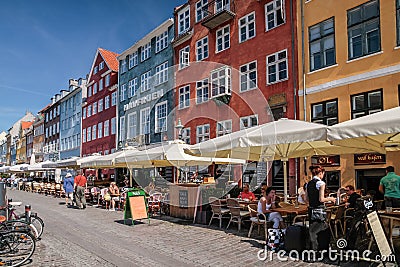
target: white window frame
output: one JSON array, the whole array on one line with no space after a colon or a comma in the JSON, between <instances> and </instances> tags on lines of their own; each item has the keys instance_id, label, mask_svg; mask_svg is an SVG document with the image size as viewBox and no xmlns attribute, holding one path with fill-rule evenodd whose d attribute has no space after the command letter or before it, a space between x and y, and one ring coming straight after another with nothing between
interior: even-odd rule
<instances>
[{"instance_id":1,"label":"white window frame","mask_svg":"<svg viewBox=\"0 0 400 267\"><path fill-rule=\"evenodd\" d=\"M151 53L151 42L148 42L148 43L141 47L141 62L142 62L148 59L149 57L150 59Z\"/></svg>"},{"instance_id":2,"label":"white window frame","mask_svg":"<svg viewBox=\"0 0 400 267\"><path fill-rule=\"evenodd\" d=\"M196 82L196 104L200 104L203 103L208 102L210 96L209 85L209 79L207 78Z\"/></svg>"},{"instance_id":3,"label":"white window frame","mask_svg":"<svg viewBox=\"0 0 400 267\"><path fill-rule=\"evenodd\" d=\"M185 8L178 12L178 16L177 14L178 20L178 35L182 34L189 30L190 26L190 7L189 5L185 7Z\"/></svg>"},{"instance_id":4,"label":"white window frame","mask_svg":"<svg viewBox=\"0 0 400 267\"><path fill-rule=\"evenodd\" d=\"M146 72L141 75L141 92L144 92L150 90L150 82L151 76L151 72L150 70Z\"/></svg>"},{"instance_id":5,"label":"white window frame","mask_svg":"<svg viewBox=\"0 0 400 267\"><path fill-rule=\"evenodd\" d=\"M98 71L98 66L95 66L94 69L93 73L94 72L95 75Z\"/></svg>"},{"instance_id":6,"label":"white window frame","mask_svg":"<svg viewBox=\"0 0 400 267\"><path fill-rule=\"evenodd\" d=\"M88 97L91 97L92 95L92 86L89 86L87 92L88 93Z\"/></svg>"},{"instance_id":7,"label":"white window frame","mask_svg":"<svg viewBox=\"0 0 400 267\"><path fill-rule=\"evenodd\" d=\"M230 8L230 0L215 0L215 13L217 13L223 10L228 10L229 12Z\"/></svg>"},{"instance_id":8,"label":"white window frame","mask_svg":"<svg viewBox=\"0 0 400 267\"><path fill-rule=\"evenodd\" d=\"M217 122L216 129L216 137L217 137L232 133L232 120L230 119L231 120L226 120ZM218 129L221 127L223 129Z\"/></svg>"},{"instance_id":9,"label":"white window frame","mask_svg":"<svg viewBox=\"0 0 400 267\"><path fill-rule=\"evenodd\" d=\"M103 137L103 123L101 122L98 123L98 127L97 132L98 130L97 136L99 139Z\"/></svg>"},{"instance_id":10,"label":"white window frame","mask_svg":"<svg viewBox=\"0 0 400 267\"><path fill-rule=\"evenodd\" d=\"M90 105L88 105L87 110L87 117L90 118L88 117L92 116L92 106Z\"/></svg>"},{"instance_id":11,"label":"white window frame","mask_svg":"<svg viewBox=\"0 0 400 267\"><path fill-rule=\"evenodd\" d=\"M92 126L92 140L96 140L97 138L97 125L96 124Z\"/></svg>"},{"instance_id":12,"label":"white window frame","mask_svg":"<svg viewBox=\"0 0 400 267\"><path fill-rule=\"evenodd\" d=\"M126 67L127 63L126 65L126 59L122 59L124 60L121 60L121 73L125 73L127 70L127 65Z\"/></svg>"},{"instance_id":13,"label":"white window frame","mask_svg":"<svg viewBox=\"0 0 400 267\"><path fill-rule=\"evenodd\" d=\"M258 118L258 114L254 114L254 115L245 116L240 118L240 130L247 129L256 126L258 126L259 122ZM252 124L254 118L255 118L257 122L254 126L253 123ZM246 127L244 123L245 120L248 126Z\"/></svg>"},{"instance_id":14,"label":"white window frame","mask_svg":"<svg viewBox=\"0 0 400 267\"><path fill-rule=\"evenodd\" d=\"M119 98L120 102L122 102L126 100L126 93L127 87L126 83L125 83L121 85L120 90Z\"/></svg>"},{"instance_id":15,"label":"white window frame","mask_svg":"<svg viewBox=\"0 0 400 267\"><path fill-rule=\"evenodd\" d=\"M168 30L166 30L166 31L156 37L156 46L155 53L157 53L168 47Z\"/></svg>"},{"instance_id":16,"label":"white window frame","mask_svg":"<svg viewBox=\"0 0 400 267\"><path fill-rule=\"evenodd\" d=\"M209 53L208 36L205 36L205 37L201 39L196 42L196 59L197 61L201 61L209 57Z\"/></svg>"},{"instance_id":17,"label":"white window frame","mask_svg":"<svg viewBox=\"0 0 400 267\"><path fill-rule=\"evenodd\" d=\"M102 70L104 67L104 61L103 61L101 62L100 62L99 66L99 70Z\"/></svg>"},{"instance_id":18,"label":"white window frame","mask_svg":"<svg viewBox=\"0 0 400 267\"><path fill-rule=\"evenodd\" d=\"M137 134L137 114L136 112L132 112L127 115L128 117L127 138L130 139L136 136Z\"/></svg>"},{"instance_id":19,"label":"white window frame","mask_svg":"<svg viewBox=\"0 0 400 267\"><path fill-rule=\"evenodd\" d=\"M87 129L87 142L90 142L92 139L92 129L90 125Z\"/></svg>"},{"instance_id":20,"label":"white window frame","mask_svg":"<svg viewBox=\"0 0 400 267\"><path fill-rule=\"evenodd\" d=\"M163 101L163 102L156 104L155 109L155 131L156 133L165 132L167 131L167 124L168 108L167 101ZM165 116L159 117L160 109L163 107L161 106L165 106ZM163 123L162 127L160 127L161 121L163 121Z\"/></svg>"},{"instance_id":21,"label":"white window frame","mask_svg":"<svg viewBox=\"0 0 400 267\"><path fill-rule=\"evenodd\" d=\"M86 117L86 113L87 115L86 111L86 107L83 108L83 114L82 112L83 116L82 118L85 119Z\"/></svg>"},{"instance_id":22,"label":"white window frame","mask_svg":"<svg viewBox=\"0 0 400 267\"><path fill-rule=\"evenodd\" d=\"M99 100L98 103L98 113L102 112L103 110L103 98Z\"/></svg>"},{"instance_id":23,"label":"white window frame","mask_svg":"<svg viewBox=\"0 0 400 267\"><path fill-rule=\"evenodd\" d=\"M189 107L190 105L190 85L185 85L187 86L180 87L179 90L179 109L183 109Z\"/></svg>"},{"instance_id":24,"label":"white window frame","mask_svg":"<svg viewBox=\"0 0 400 267\"><path fill-rule=\"evenodd\" d=\"M228 67L224 67L211 71L210 78L211 90L211 98L213 98L225 95L231 95L231 69Z\"/></svg>"},{"instance_id":25,"label":"white window frame","mask_svg":"<svg viewBox=\"0 0 400 267\"><path fill-rule=\"evenodd\" d=\"M136 94L138 87L138 79L136 76L135 78L130 80L128 83L128 96L129 98L136 95Z\"/></svg>"},{"instance_id":26,"label":"white window frame","mask_svg":"<svg viewBox=\"0 0 400 267\"><path fill-rule=\"evenodd\" d=\"M104 99L104 108L105 110L109 108L110 106L110 97L108 94Z\"/></svg>"},{"instance_id":27,"label":"white window frame","mask_svg":"<svg viewBox=\"0 0 400 267\"><path fill-rule=\"evenodd\" d=\"M111 120L111 134L116 134L116 119L114 116Z\"/></svg>"},{"instance_id":28,"label":"white window frame","mask_svg":"<svg viewBox=\"0 0 400 267\"><path fill-rule=\"evenodd\" d=\"M187 144L191 144L191 137L190 139L191 128L189 127L185 128L183 128L181 132L181 140L185 142Z\"/></svg>"},{"instance_id":29,"label":"white window frame","mask_svg":"<svg viewBox=\"0 0 400 267\"><path fill-rule=\"evenodd\" d=\"M258 76L257 75L257 60L250 62L241 66L240 66L239 70L240 80L240 92L245 92L257 88L258 81L257 80ZM255 83L250 77L251 73L255 73ZM250 69L251 64L252 65L255 64L255 68L254 69Z\"/></svg>"},{"instance_id":30,"label":"white window frame","mask_svg":"<svg viewBox=\"0 0 400 267\"><path fill-rule=\"evenodd\" d=\"M179 51L179 69L183 69L189 66L190 64L190 46L187 46L183 48Z\"/></svg>"},{"instance_id":31,"label":"white window frame","mask_svg":"<svg viewBox=\"0 0 400 267\"><path fill-rule=\"evenodd\" d=\"M228 25L216 31L216 53L217 53L221 52L230 48L230 25ZM221 43L221 49L219 49L218 44L220 41ZM226 39L227 37L227 41L226 43Z\"/></svg>"},{"instance_id":32,"label":"white window frame","mask_svg":"<svg viewBox=\"0 0 400 267\"><path fill-rule=\"evenodd\" d=\"M273 0L273 1L266 3L264 7L265 11L265 31L268 31L273 29L284 24L285 24L285 10L284 1L282 0ZM282 19L282 23L279 24L278 20L279 12L280 14L280 19ZM273 24L269 29L269 20ZM283 4L283 6L280 5Z\"/></svg>"},{"instance_id":33,"label":"white window frame","mask_svg":"<svg viewBox=\"0 0 400 267\"><path fill-rule=\"evenodd\" d=\"M288 74L288 60L287 49L285 49L272 54L271 54L266 57L266 62L267 66L266 71L267 69L267 78L266 76L267 85L273 84L284 81L289 79ZM276 71L275 72L275 81L271 82L269 78L270 74L269 71L269 67L273 67L271 66L275 66ZM279 79L279 75L282 70L285 70L286 74L286 77L282 79ZM279 67L281 63L285 63L286 68L281 70L280 71ZM282 54L285 53L285 58L283 58L279 59L280 55L284 55ZM269 59L273 60L272 56L276 60L270 63Z\"/></svg>"},{"instance_id":34,"label":"white window frame","mask_svg":"<svg viewBox=\"0 0 400 267\"><path fill-rule=\"evenodd\" d=\"M105 87L108 87L110 84L110 79L111 75L109 74L108 73L105 77Z\"/></svg>"},{"instance_id":35,"label":"white window frame","mask_svg":"<svg viewBox=\"0 0 400 267\"><path fill-rule=\"evenodd\" d=\"M110 121L109 120L105 120L107 121L104 121L104 137L110 136L109 135L109 129L110 131L109 126Z\"/></svg>"},{"instance_id":36,"label":"white window frame","mask_svg":"<svg viewBox=\"0 0 400 267\"><path fill-rule=\"evenodd\" d=\"M83 129L82 132L82 143L85 143L86 141L86 129Z\"/></svg>"},{"instance_id":37,"label":"white window frame","mask_svg":"<svg viewBox=\"0 0 400 267\"><path fill-rule=\"evenodd\" d=\"M117 92L115 91L112 93L111 106L115 106L117 102Z\"/></svg>"},{"instance_id":38,"label":"white window frame","mask_svg":"<svg viewBox=\"0 0 400 267\"><path fill-rule=\"evenodd\" d=\"M123 141L126 140L126 136L125 123L125 116L121 116L119 122L119 141Z\"/></svg>"},{"instance_id":39,"label":"white window frame","mask_svg":"<svg viewBox=\"0 0 400 267\"><path fill-rule=\"evenodd\" d=\"M238 20L239 42L240 43L242 43L255 37L256 35L256 26L255 11L252 12L242 17ZM245 31L245 35L243 38L242 33L242 29L246 30ZM254 18L249 18L252 16ZM252 30L249 29L253 28L252 29Z\"/></svg>"},{"instance_id":40,"label":"white window frame","mask_svg":"<svg viewBox=\"0 0 400 267\"><path fill-rule=\"evenodd\" d=\"M94 102L92 106L93 106L92 114L94 115L97 114L97 102Z\"/></svg>"},{"instance_id":41,"label":"white window frame","mask_svg":"<svg viewBox=\"0 0 400 267\"><path fill-rule=\"evenodd\" d=\"M150 132L150 107L146 107L148 108L141 109L140 112L140 134L149 134Z\"/></svg>"},{"instance_id":42,"label":"white window frame","mask_svg":"<svg viewBox=\"0 0 400 267\"><path fill-rule=\"evenodd\" d=\"M204 19L208 14L208 0L199 0L201 1L197 1L195 5L196 11L196 22L198 22Z\"/></svg>"},{"instance_id":43,"label":"white window frame","mask_svg":"<svg viewBox=\"0 0 400 267\"><path fill-rule=\"evenodd\" d=\"M98 89L97 85L98 87L97 83L97 82L93 84L93 95L95 95L96 94L98 90L96 89Z\"/></svg>"},{"instance_id":44,"label":"white window frame","mask_svg":"<svg viewBox=\"0 0 400 267\"><path fill-rule=\"evenodd\" d=\"M102 91L104 87L103 79L102 77L99 81L99 91Z\"/></svg>"},{"instance_id":45,"label":"white window frame","mask_svg":"<svg viewBox=\"0 0 400 267\"><path fill-rule=\"evenodd\" d=\"M155 76L155 85L159 85L168 81L168 61L165 62L157 66L155 70L156 71Z\"/></svg>"},{"instance_id":46,"label":"white window frame","mask_svg":"<svg viewBox=\"0 0 400 267\"><path fill-rule=\"evenodd\" d=\"M198 125L196 128L196 142L198 143L202 143L200 142L206 141L210 139L210 124L206 124L202 125Z\"/></svg>"}]
</instances>

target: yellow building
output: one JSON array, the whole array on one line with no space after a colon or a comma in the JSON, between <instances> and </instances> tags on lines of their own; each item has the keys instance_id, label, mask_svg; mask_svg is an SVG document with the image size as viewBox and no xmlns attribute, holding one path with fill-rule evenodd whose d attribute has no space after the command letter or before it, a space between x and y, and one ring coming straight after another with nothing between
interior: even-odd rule
<instances>
[{"instance_id":1,"label":"yellow building","mask_svg":"<svg viewBox=\"0 0 400 267\"><path fill-rule=\"evenodd\" d=\"M299 93L299 119L331 125L340 122L399 106L400 76L400 43L399 28L400 0L348 0L344 1L332 0L300 0L298 4L298 31ZM307 160L301 167L302 171L312 163L321 163L326 166L328 187L334 188L351 184L361 189L378 191L379 179L385 174L384 168L389 165L393 165L397 173L400 173L400 153L388 153L384 155L344 155L332 157L315 157Z\"/></svg>"}]
</instances>

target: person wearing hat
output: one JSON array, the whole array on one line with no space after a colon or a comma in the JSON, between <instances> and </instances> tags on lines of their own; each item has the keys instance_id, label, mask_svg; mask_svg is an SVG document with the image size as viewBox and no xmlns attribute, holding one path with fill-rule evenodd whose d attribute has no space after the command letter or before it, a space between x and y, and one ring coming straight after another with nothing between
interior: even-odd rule
<instances>
[{"instance_id":1,"label":"person wearing hat","mask_svg":"<svg viewBox=\"0 0 400 267\"><path fill-rule=\"evenodd\" d=\"M68 204L69 199L71 199L71 203L73 206L73 200L74 182L74 177L70 174L72 173L67 173L65 177L63 186L64 188L65 194L65 198L66 206L69 206L69 202Z\"/></svg>"}]
</instances>

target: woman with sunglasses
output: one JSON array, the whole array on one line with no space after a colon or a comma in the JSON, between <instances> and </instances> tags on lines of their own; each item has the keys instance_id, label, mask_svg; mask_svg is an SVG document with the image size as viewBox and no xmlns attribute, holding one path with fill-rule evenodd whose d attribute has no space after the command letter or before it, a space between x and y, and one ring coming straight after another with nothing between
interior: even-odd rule
<instances>
[{"instance_id":1,"label":"woman with sunglasses","mask_svg":"<svg viewBox=\"0 0 400 267\"><path fill-rule=\"evenodd\" d=\"M264 213L268 221L272 221L274 223L272 227L277 229L280 228L282 229L285 228L285 223L284 225L283 219L279 212L272 212L270 209L276 208L275 204L276 200L276 193L275 189L271 187L267 188L267 186L263 185L261 189L262 196L261 197L258 203L258 210L257 208L258 213Z\"/></svg>"}]
</instances>

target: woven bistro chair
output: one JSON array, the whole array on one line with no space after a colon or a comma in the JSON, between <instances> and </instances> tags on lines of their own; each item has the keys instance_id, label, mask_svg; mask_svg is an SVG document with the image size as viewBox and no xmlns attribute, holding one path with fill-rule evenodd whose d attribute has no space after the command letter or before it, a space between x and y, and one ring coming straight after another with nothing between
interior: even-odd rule
<instances>
[{"instance_id":1,"label":"woven bistro chair","mask_svg":"<svg viewBox=\"0 0 400 267\"><path fill-rule=\"evenodd\" d=\"M266 218L265 214L257 212L257 205L255 204L251 204L247 206L250 214L250 219L251 225L248 233L248 237L251 237L251 234L254 226L258 226L258 235L260 235L260 229L262 225L264 229L265 240L267 240L268 234L268 228L272 228L273 224L273 222L269 222Z\"/></svg>"},{"instance_id":2,"label":"woven bistro chair","mask_svg":"<svg viewBox=\"0 0 400 267\"><path fill-rule=\"evenodd\" d=\"M222 228L222 220L226 214L227 215L228 215L230 211L222 206L220 200L218 199L214 199L210 204L212 211L212 216L209 222L209 227L211 224L213 219L219 219L219 228ZM227 216L226 218L228 218Z\"/></svg>"},{"instance_id":3,"label":"woven bistro chair","mask_svg":"<svg viewBox=\"0 0 400 267\"><path fill-rule=\"evenodd\" d=\"M227 203L231 216L230 220L226 229L228 229L231 223L237 223L238 225L238 231L242 230L241 229L242 220L244 217L248 217L251 215L250 214L249 210L244 211L237 200L236 199L228 198L227 201Z\"/></svg>"}]
</instances>

